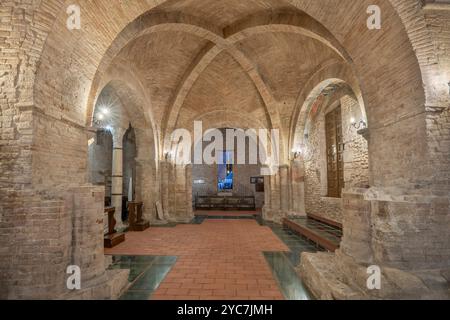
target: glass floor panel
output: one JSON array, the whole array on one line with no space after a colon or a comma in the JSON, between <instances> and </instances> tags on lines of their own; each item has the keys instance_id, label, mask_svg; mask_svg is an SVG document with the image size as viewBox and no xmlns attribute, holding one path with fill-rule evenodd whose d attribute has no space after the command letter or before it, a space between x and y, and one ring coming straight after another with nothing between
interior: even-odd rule
<instances>
[{"instance_id":1,"label":"glass floor panel","mask_svg":"<svg viewBox=\"0 0 450 320\"><path fill-rule=\"evenodd\" d=\"M129 269L130 271L129 278L130 286L124 294L119 298L122 300L148 300L169 272L178 258L174 256L113 256L113 263L108 269Z\"/></svg>"}]
</instances>

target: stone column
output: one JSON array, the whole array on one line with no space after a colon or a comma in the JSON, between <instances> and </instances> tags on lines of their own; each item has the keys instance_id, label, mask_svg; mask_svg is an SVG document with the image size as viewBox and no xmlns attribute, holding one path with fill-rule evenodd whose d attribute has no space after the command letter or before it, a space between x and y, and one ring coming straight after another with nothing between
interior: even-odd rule
<instances>
[{"instance_id":1,"label":"stone column","mask_svg":"<svg viewBox=\"0 0 450 320\"><path fill-rule=\"evenodd\" d=\"M155 168L153 160L143 159L136 159L136 201L140 201L143 202L143 218L149 221L153 221L156 217L156 209L155 204L158 198L159 192L155 183L157 180L155 173Z\"/></svg>"},{"instance_id":2,"label":"stone column","mask_svg":"<svg viewBox=\"0 0 450 320\"><path fill-rule=\"evenodd\" d=\"M289 166L287 165L283 165L279 167L280 181L280 204L281 214L283 215L287 214L287 213L289 209L289 193L288 178Z\"/></svg>"},{"instance_id":3,"label":"stone column","mask_svg":"<svg viewBox=\"0 0 450 320\"><path fill-rule=\"evenodd\" d=\"M265 189L264 197L265 199L264 204L264 208L267 210L269 210L271 206L271 187L270 180L271 182L270 176L264 176L264 191Z\"/></svg>"},{"instance_id":4,"label":"stone column","mask_svg":"<svg viewBox=\"0 0 450 320\"><path fill-rule=\"evenodd\" d=\"M179 221L184 218L185 214L186 196L186 189L185 191L186 183L186 176L185 167L180 165L174 165L173 171L174 177L173 181L175 189L175 208L174 212L178 222Z\"/></svg>"},{"instance_id":5,"label":"stone column","mask_svg":"<svg viewBox=\"0 0 450 320\"><path fill-rule=\"evenodd\" d=\"M304 182L304 169L303 165L302 160L293 160L291 164L291 188L292 190L291 195L292 199L291 201L293 214L298 215L306 215L305 209L305 205Z\"/></svg>"},{"instance_id":6,"label":"stone column","mask_svg":"<svg viewBox=\"0 0 450 320\"><path fill-rule=\"evenodd\" d=\"M279 211L280 207L280 198L279 179L279 172L270 176L271 196L271 207L272 211Z\"/></svg>"},{"instance_id":7,"label":"stone column","mask_svg":"<svg viewBox=\"0 0 450 320\"><path fill-rule=\"evenodd\" d=\"M121 128L113 128L113 144L112 177L112 205L115 209L116 229L120 229L124 227L122 220L122 206L123 184L123 138L125 130Z\"/></svg>"},{"instance_id":8,"label":"stone column","mask_svg":"<svg viewBox=\"0 0 450 320\"><path fill-rule=\"evenodd\" d=\"M170 164L166 161L161 161L160 163L161 185L161 203L164 213L164 217L169 217L169 168Z\"/></svg>"},{"instance_id":9,"label":"stone column","mask_svg":"<svg viewBox=\"0 0 450 320\"><path fill-rule=\"evenodd\" d=\"M186 165L186 181L185 179L186 185L186 207L187 205L186 212L187 215L191 220L194 216L192 205L192 165Z\"/></svg>"}]
</instances>

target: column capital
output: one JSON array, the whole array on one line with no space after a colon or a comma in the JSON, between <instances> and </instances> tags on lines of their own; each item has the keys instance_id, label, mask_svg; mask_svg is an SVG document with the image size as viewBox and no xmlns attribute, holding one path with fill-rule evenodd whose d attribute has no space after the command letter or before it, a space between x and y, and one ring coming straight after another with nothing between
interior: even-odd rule
<instances>
[{"instance_id":1,"label":"column capital","mask_svg":"<svg viewBox=\"0 0 450 320\"><path fill-rule=\"evenodd\" d=\"M111 131L113 139L113 148L123 148L123 138L126 131L127 130L120 127L116 127L118 128L113 128Z\"/></svg>"}]
</instances>

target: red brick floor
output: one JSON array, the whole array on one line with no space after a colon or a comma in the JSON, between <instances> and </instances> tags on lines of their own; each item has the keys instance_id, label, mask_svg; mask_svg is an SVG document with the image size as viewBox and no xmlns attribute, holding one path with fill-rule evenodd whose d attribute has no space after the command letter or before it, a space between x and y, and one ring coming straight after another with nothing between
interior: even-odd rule
<instances>
[{"instance_id":1,"label":"red brick floor","mask_svg":"<svg viewBox=\"0 0 450 320\"><path fill-rule=\"evenodd\" d=\"M289 250L268 227L260 226L253 220L205 220L201 225L178 225L172 228L150 228L143 232L130 232L126 234L126 241L112 249L105 249L105 254L124 255L169 255L178 256L178 260L170 272L152 296L152 299L172 300L177 299L228 300L232 299L253 300L263 299L268 300L283 299L283 296L262 253L264 251L285 251Z\"/></svg>"}]
</instances>

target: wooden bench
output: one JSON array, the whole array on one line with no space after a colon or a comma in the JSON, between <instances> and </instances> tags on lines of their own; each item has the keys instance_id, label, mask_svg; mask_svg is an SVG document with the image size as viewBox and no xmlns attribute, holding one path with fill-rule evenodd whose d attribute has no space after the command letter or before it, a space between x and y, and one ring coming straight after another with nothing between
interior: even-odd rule
<instances>
[{"instance_id":1,"label":"wooden bench","mask_svg":"<svg viewBox=\"0 0 450 320\"><path fill-rule=\"evenodd\" d=\"M116 221L114 217L115 209L114 207L106 207L104 211L107 216L107 226L108 228L106 233L104 236L104 247L109 248L111 248L125 241L125 234L120 232L120 233L115 230Z\"/></svg>"},{"instance_id":2,"label":"wooden bench","mask_svg":"<svg viewBox=\"0 0 450 320\"><path fill-rule=\"evenodd\" d=\"M342 224L333 220L315 215L309 214L305 217L299 217L283 218L283 225L294 232L308 239L329 251L333 252L340 247L339 246L342 235Z\"/></svg>"},{"instance_id":3,"label":"wooden bench","mask_svg":"<svg viewBox=\"0 0 450 320\"><path fill-rule=\"evenodd\" d=\"M128 230L131 231L143 231L149 228L149 222L143 219L143 204L144 203L140 202L131 201L127 203L129 213L128 218L129 227Z\"/></svg>"},{"instance_id":4,"label":"wooden bench","mask_svg":"<svg viewBox=\"0 0 450 320\"><path fill-rule=\"evenodd\" d=\"M313 219L328 225L333 226L341 230L342 232L343 227L341 223L337 222L327 218L312 214L307 214L307 217L311 219Z\"/></svg>"},{"instance_id":5,"label":"wooden bench","mask_svg":"<svg viewBox=\"0 0 450 320\"><path fill-rule=\"evenodd\" d=\"M251 196L197 196L195 200L195 209L198 210L245 210L249 211L256 210L255 197Z\"/></svg>"}]
</instances>

